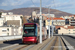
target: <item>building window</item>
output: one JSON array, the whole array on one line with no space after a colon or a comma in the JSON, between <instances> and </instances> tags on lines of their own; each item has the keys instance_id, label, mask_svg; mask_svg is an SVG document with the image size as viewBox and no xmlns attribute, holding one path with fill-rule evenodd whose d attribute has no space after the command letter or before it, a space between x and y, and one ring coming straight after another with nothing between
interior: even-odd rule
<instances>
[{"instance_id":1,"label":"building window","mask_svg":"<svg viewBox=\"0 0 75 50\"><path fill-rule=\"evenodd\" d=\"M70 31L70 30L69 29L69 31Z\"/></svg>"},{"instance_id":2,"label":"building window","mask_svg":"<svg viewBox=\"0 0 75 50\"><path fill-rule=\"evenodd\" d=\"M75 31L74 29L73 31Z\"/></svg>"},{"instance_id":3,"label":"building window","mask_svg":"<svg viewBox=\"0 0 75 50\"><path fill-rule=\"evenodd\" d=\"M2 30L2 32L6 32L6 30Z\"/></svg>"},{"instance_id":4,"label":"building window","mask_svg":"<svg viewBox=\"0 0 75 50\"><path fill-rule=\"evenodd\" d=\"M6 29L9 31L9 28Z\"/></svg>"},{"instance_id":5,"label":"building window","mask_svg":"<svg viewBox=\"0 0 75 50\"><path fill-rule=\"evenodd\" d=\"M60 23L61 25L61 22Z\"/></svg>"},{"instance_id":6,"label":"building window","mask_svg":"<svg viewBox=\"0 0 75 50\"><path fill-rule=\"evenodd\" d=\"M9 36L9 33L6 34Z\"/></svg>"}]
</instances>

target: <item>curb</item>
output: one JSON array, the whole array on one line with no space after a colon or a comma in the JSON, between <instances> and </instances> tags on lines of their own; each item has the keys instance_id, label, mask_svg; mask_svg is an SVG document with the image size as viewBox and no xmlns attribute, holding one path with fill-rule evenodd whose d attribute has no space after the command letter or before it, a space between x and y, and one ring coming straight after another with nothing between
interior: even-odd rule
<instances>
[{"instance_id":1,"label":"curb","mask_svg":"<svg viewBox=\"0 0 75 50\"><path fill-rule=\"evenodd\" d=\"M0 50L1 50L12 47L20 44L13 44L15 45L11 45L4 47L0 48Z\"/></svg>"},{"instance_id":2,"label":"curb","mask_svg":"<svg viewBox=\"0 0 75 50\"><path fill-rule=\"evenodd\" d=\"M75 50L73 47L73 46L70 45L68 41L66 41L61 35L61 38L66 48L66 50Z\"/></svg>"}]
</instances>

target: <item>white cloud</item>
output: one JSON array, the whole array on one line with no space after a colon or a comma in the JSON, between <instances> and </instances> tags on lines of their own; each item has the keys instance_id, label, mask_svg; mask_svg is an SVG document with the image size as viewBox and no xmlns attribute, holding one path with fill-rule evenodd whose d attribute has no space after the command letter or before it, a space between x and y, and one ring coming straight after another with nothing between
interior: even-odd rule
<instances>
[{"instance_id":1,"label":"white cloud","mask_svg":"<svg viewBox=\"0 0 75 50\"><path fill-rule=\"evenodd\" d=\"M22 5L23 4L29 1L30 0L18 0L18 1L10 3L12 7L13 6Z\"/></svg>"},{"instance_id":2,"label":"white cloud","mask_svg":"<svg viewBox=\"0 0 75 50\"><path fill-rule=\"evenodd\" d=\"M21 5L29 1L30 0L8 0L3 2L2 2L0 6L16 6Z\"/></svg>"},{"instance_id":3,"label":"white cloud","mask_svg":"<svg viewBox=\"0 0 75 50\"><path fill-rule=\"evenodd\" d=\"M59 7L63 8L64 7L69 7L73 6L74 7L75 6L75 2L71 1L67 2L57 2L47 5L48 6L55 7L59 8ZM74 0L74 1L75 1L75 0Z\"/></svg>"},{"instance_id":4,"label":"white cloud","mask_svg":"<svg viewBox=\"0 0 75 50\"><path fill-rule=\"evenodd\" d=\"M37 7L34 5L30 5L30 7Z\"/></svg>"},{"instance_id":5,"label":"white cloud","mask_svg":"<svg viewBox=\"0 0 75 50\"><path fill-rule=\"evenodd\" d=\"M8 6L6 5L8 4L3 2L0 6Z\"/></svg>"}]
</instances>

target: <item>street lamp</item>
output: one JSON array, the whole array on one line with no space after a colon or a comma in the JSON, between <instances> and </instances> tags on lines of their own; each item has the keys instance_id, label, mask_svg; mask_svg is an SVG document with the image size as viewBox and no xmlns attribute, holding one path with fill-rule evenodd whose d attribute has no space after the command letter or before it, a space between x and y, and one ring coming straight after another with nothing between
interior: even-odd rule
<instances>
[{"instance_id":1,"label":"street lamp","mask_svg":"<svg viewBox=\"0 0 75 50\"><path fill-rule=\"evenodd\" d=\"M52 38L53 36L54 30L53 21L53 17L52 19Z\"/></svg>"},{"instance_id":2,"label":"street lamp","mask_svg":"<svg viewBox=\"0 0 75 50\"><path fill-rule=\"evenodd\" d=\"M51 25L52 29L52 38L53 36L54 29L53 22L53 16L52 19L52 27ZM49 29L49 39L50 37L50 20L49 23L49 27L48 25ZM49 8L48 13L49 11L49 18L50 16L50 8ZM50 6L48 7L52 7L53 6Z\"/></svg>"},{"instance_id":3,"label":"street lamp","mask_svg":"<svg viewBox=\"0 0 75 50\"><path fill-rule=\"evenodd\" d=\"M48 22L49 22L48 26L49 32L48 30L49 35L48 33L48 38L50 38L50 7L52 6L45 6L48 7Z\"/></svg>"},{"instance_id":4,"label":"street lamp","mask_svg":"<svg viewBox=\"0 0 75 50\"><path fill-rule=\"evenodd\" d=\"M40 0L40 43L42 43L42 3L41 5L42 1L43 0Z\"/></svg>"},{"instance_id":5,"label":"street lamp","mask_svg":"<svg viewBox=\"0 0 75 50\"><path fill-rule=\"evenodd\" d=\"M52 36L53 38L54 28L53 24L52 25ZM53 23L53 19L52 18L52 24Z\"/></svg>"}]
</instances>

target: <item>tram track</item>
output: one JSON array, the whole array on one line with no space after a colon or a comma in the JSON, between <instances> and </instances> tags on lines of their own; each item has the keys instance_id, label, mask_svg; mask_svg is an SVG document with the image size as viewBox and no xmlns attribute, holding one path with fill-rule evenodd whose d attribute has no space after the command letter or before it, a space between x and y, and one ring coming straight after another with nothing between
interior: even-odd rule
<instances>
[{"instance_id":1,"label":"tram track","mask_svg":"<svg viewBox=\"0 0 75 50\"><path fill-rule=\"evenodd\" d=\"M52 43L52 48L51 46L50 50L54 50L54 46L55 46L57 39L57 37L56 37L53 44Z\"/></svg>"},{"instance_id":2,"label":"tram track","mask_svg":"<svg viewBox=\"0 0 75 50\"><path fill-rule=\"evenodd\" d=\"M32 48L37 45L31 45L25 48L23 48L21 50L31 50L31 48ZM44 35L42 40L43 41L47 39L44 39ZM38 38L38 43L39 43L39 38ZM38 45L38 44L37 44Z\"/></svg>"},{"instance_id":3,"label":"tram track","mask_svg":"<svg viewBox=\"0 0 75 50\"><path fill-rule=\"evenodd\" d=\"M48 42L48 43L43 46L45 47L42 47L41 50L46 50L46 49L51 42L55 39L55 37L53 38L49 41ZM39 49L39 50L40 50L40 49Z\"/></svg>"},{"instance_id":4,"label":"tram track","mask_svg":"<svg viewBox=\"0 0 75 50\"><path fill-rule=\"evenodd\" d=\"M63 42L60 36L56 36L52 37L50 39L46 39L44 42L44 39L42 44L38 43L37 45L35 44L29 44L31 45L25 44L19 44L15 46L8 48L2 49L5 50L35 50L33 49L38 50L67 50L63 47L65 47ZM44 38L44 37L43 36L43 38Z\"/></svg>"},{"instance_id":5,"label":"tram track","mask_svg":"<svg viewBox=\"0 0 75 50\"><path fill-rule=\"evenodd\" d=\"M34 44L30 44L29 46L28 44L18 44L18 45L10 46L10 47L6 48L3 49L3 50L27 50L35 46ZM44 41L44 36L43 36L43 40L42 41ZM39 40L39 39L38 39ZM46 39L45 39L46 40ZM39 42L39 41L38 41ZM27 49L26 49L27 48Z\"/></svg>"},{"instance_id":6,"label":"tram track","mask_svg":"<svg viewBox=\"0 0 75 50\"><path fill-rule=\"evenodd\" d=\"M54 37L56 38L52 38L45 46L38 50L65 50L64 45L64 44L61 39L60 37L56 36Z\"/></svg>"},{"instance_id":7,"label":"tram track","mask_svg":"<svg viewBox=\"0 0 75 50\"><path fill-rule=\"evenodd\" d=\"M62 43L60 42L62 42L59 36L59 49L57 50L63 50L62 45Z\"/></svg>"},{"instance_id":8,"label":"tram track","mask_svg":"<svg viewBox=\"0 0 75 50\"><path fill-rule=\"evenodd\" d=\"M26 47L30 45L18 45L8 48L2 49L5 50L17 50L19 48Z\"/></svg>"}]
</instances>

